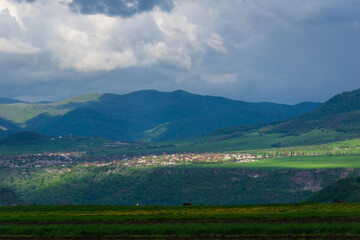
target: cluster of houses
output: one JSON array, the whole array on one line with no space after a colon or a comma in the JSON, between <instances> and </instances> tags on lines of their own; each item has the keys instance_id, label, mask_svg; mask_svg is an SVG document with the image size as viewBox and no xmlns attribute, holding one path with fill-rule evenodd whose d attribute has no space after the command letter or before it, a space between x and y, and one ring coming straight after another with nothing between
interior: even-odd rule
<instances>
[{"instance_id":1,"label":"cluster of houses","mask_svg":"<svg viewBox=\"0 0 360 240\"><path fill-rule=\"evenodd\" d=\"M123 166L142 167L172 166L176 165L193 164L219 163L236 163L255 162L267 156L249 154L245 153L179 153L177 154L172 154L152 155L133 157L132 159L119 163Z\"/></svg>"},{"instance_id":2,"label":"cluster of houses","mask_svg":"<svg viewBox=\"0 0 360 240\"><path fill-rule=\"evenodd\" d=\"M47 154L28 154L14 155L16 154L10 155L0 155L0 167L21 168L37 168L41 167L62 166L66 166L70 164L73 164L74 160L68 153L51 153Z\"/></svg>"},{"instance_id":3,"label":"cluster of houses","mask_svg":"<svg viewBox=\"0 0 360 240\"><path fill-rule=\"evenodd\" d=\"M59 166L66 166L78 164L82 164L84 166L102 166L115 165L121 167L153 167L170 166L190 164L223 163L238 163L253 162L268 157L266 156L243 153L185 153L167 154L165 153L161 154L145 155L131 156L123 154L117 154L102 156L92 156L80 157L70 153L48 153L46 154L32 154L10 155L4 155L0 156L0 167L21 168L33 168Z\"/></svg>"}]
</instances>

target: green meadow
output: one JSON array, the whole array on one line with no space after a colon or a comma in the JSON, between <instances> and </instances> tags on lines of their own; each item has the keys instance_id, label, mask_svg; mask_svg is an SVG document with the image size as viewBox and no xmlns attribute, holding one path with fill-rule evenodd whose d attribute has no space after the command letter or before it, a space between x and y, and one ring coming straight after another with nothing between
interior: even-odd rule
<instances>
[{"instance_id":1,"label":"green meadow","mask_svg":"<svg viewBox=\"0 0 360 240\"><path fill-rule=\"evenodd\" d=\"M310 169L337 168L360 168L360 156L299 156L295 157L284 157L264 159L260 160L256 162L242 163L235 163L230 165L235 166L237 164L243 167L264 168L287 168Z\"/></svg>"},{"instance_id":2,"label":"green meadow","mask_svg":"<svg viewBox=\"0 0 360 240\"><path fill-rule=\"evenodd\" d=\"M350 204L323 204L304 203L298 204L247 205L233 206L180 206L176 207L158 206L96 206L92 205L74 206L40 206L0 207L0 239L10 238L15 239L23 237L31 239L50 237L54 239L62 239L72 237L76 237L80 239L89 239L100 236L101 239L139 239L143 238L150 239L224 239L230 238L249 239L280 239L343 239L359 237L360 231L358 225L360 221L360 204L354 203Z\"/></svg>"}]
</instances>

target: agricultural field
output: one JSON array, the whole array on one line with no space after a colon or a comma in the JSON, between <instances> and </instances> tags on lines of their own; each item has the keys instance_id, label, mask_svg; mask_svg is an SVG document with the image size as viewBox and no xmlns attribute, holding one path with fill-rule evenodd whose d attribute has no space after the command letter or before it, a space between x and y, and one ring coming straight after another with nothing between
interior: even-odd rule
<instances>
[{"instance_id":1,"label":"agricultural field","mask_svg":"<svg viewBox=\"0 0 360 240\"><path fill-rule=\"evenodd\" d=\"M326 130L314 130L304 134L296 136L288 136L278 133L268 133L264 134L260 132L248 132L250 133L224 135L208 136L178 141L160 142L152 142L136 148L121 148L103 149L103 153L110 153L133 152L138 153L149 152L147 153L156 152L223 152L242 151L268 149L281 148L295 148L312 145L316 146L327 143L347 141L352 138L350 135Z\"/></svg>"},{"instance_id":2,"label":"agricultural field","mask_svg":"<svg viewBox=\"0 0 360 240\"><path fill-rule=\"evenodd\" d=\"M324 169L329 168L327 169L336 168L360 168L360 156L298 156L292 157L283 157L263 159L255 162L249 162L238 164L234 163L232 164L228 164L228 166L239 167L239 166L243 167L262 168L287 168L310 169Z\"/></svg>"},{"instance_id":3,"label":"agricultural field","mask_svg":"<svg viewBox=\"0 0 360 240\"><path fill-rule=\"evenodd\" d=\"M165 152L169 153L184 152L225 152L242 151L285 148L298 148L302 146L317 146L327 142L346 141L350 141L346 139L351 137L351 136L336 132L321 130L315 130L298 136L285 136L279 133L263 134L260 132L251 132L237 135L237 134L209 136L205 136L191 139L175 141L161 142L127 142L122 145L116 145L116 141L103 138L91 137L74 137L64 136L60 139L43 141L36 144L8 145L0 145L0 154L18 154L39 153L55 151L85 151L89 153L97 155L112 154L142 154L161 153Z\"/></svg>"},{"instance_id":4,"label":"agricultural field","mask_svg":"<svg viewBox=\"0 0 360 240\"><path fill-rule=\"evenodd\" d=\"M356 203L326 204L302 203L300 204L244 205L238 206L181 206L175 207L161 206L97 206L91 205L73 206L38 206L0 207L0 239L44 239L48 237L52 239L360 239L360 204Z\"/></svg>"},{"instance_id":5,"label":"agricultural field","mask_svg":"<svg viewBox=\"0 0 360 240\"><path fill-rule=\"evenodd\" d=\"M254 132L241 136L219 140L219 135L175 142L151 143L121 143L117 145L105 139L69 137L47 141L48 148L41 148L41 144L37 145L24 145L20 151L39 148L43 150L42 154L4 154L0 160L0 187L12 189L26 203L51 205L62 204L81 204L132 205L136 203L143 205L177 205L189 201L195 204L216 205L249 204L282 203L293 203L307 200L314 193L342 178L360 176L360 139L356 139L305 146L270 147L277 141L295 139L294 136L273 135L274 139L268 138L270 136ZM4 151L16 150L16 145L3 145ZM230 147L222 152L221 148L226 149L225 142ZM322 134L320 131L307 134ZM49 152L51 142L54 148ZM252 148L258 142L259 148Z\"/></svg>"}]
</instances>

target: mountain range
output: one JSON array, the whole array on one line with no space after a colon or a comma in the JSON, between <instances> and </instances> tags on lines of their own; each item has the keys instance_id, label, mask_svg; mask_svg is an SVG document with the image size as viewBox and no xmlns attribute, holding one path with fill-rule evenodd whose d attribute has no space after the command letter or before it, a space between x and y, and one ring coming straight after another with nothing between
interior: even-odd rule
<instances>
[{"instance_id":1,"label":"mountain range","mask_svg":"<svg viewBox=\"0 0 360 240\"><path fill-rule=\"evenodd\" d=\"M219 97L199 95L180 90L172 92L161 92L153 90L143 90L123 95L111 94L89 94L71 98L55 103L44 102L36 103L30 103L9 99L0 101L0 137L4 136L17 131L26 130L34 131L47 136L75 135L80 136L95 136L121 140L135 140L142 139L148 141L161 141L185 139L203 135L222 127L244 124L251 124L290 119L306 113L310 113L319 107L319 103L306 102L294 105L279 104L262 102L258 103L252 103Z\"/></svg>"}]
</instances>

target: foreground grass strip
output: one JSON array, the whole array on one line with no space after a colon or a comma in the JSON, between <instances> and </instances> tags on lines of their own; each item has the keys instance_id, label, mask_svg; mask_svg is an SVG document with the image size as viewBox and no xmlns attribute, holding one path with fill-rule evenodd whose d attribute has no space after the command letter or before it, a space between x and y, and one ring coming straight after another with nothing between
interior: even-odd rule
<instances>
[{"instance_id":1,"label":"foreground grass strip","mask_svg":"<svg viewBox=\"0 0 360 240\"><path fill-rule=\"evenodd\" d=\"M0 207L0 239L5 239L11 237L18 239L31 237L33 239L51 237L58 239L84 238L95 239L117 239L173 239L231 239L231 237L238 239L262 239L254 237L270 237L264 239L360 239L360 204L356 203L350 204L319 204L307 203L305 204L281 204L237 206L200 206L180 207L158 206L142 206L138 207L130 206L52 206ZM289 238L276 238L276 237L292 236ZM347 236L352 238L342 238Z\"/></svg>"},{"instance_id":2,"label":"foreground grass strip","mask_svg":"<svg viewBox=\"0 0 360 240\"><path fill-rule=\"evenodd\" d=\"M37 206L15 207L0 207L0 222L4 223L9 222L35 223L58 222L79 222L88 223L97 222L148 221L176 221L197 220L201 221L242 220L256 220L263 221L268 220L285 219L289 220L296 219L336 219L360 219L360 203L338 204L307 204L278 204L238 206L202 206L180 207L154 206L144 206L140 207L126 206Z\"/></svg>"},{"instance_id":3,"label":"foreground grass strip","mask_svg":"<svg viewBox=\"0 0 360 240\"><path fill-rule=\"evenodd\" d=\"M54 239L59 240L70 240L95 239L118 240L179 240L201 240L205 239L218 240L224 239L230 240L234 239L251 240L284 240L288 239L295 240L303 240L307 239L316 240L355 240L360 239L360 236L344 235L326 235L322 236L316 235L306 235L308 236L300 235L285 235L283 236L155 236L129 236L107 237L96 236L88 237L89 236L83 237L23 237L1 237L0 235L0 240L32 240L36 239L41 240L50 240Z\"/></svg>"},{"instance_id":4,"label":"foreground grass strip","mask_svg":"<svg viewBox=\"0 0 360 240\"><path fill-rule=\"evenodd\" d=\"M156 236L196 236L247 235L335 235L360 235L359 223L341 223L333 224L325 223L303 224L296 223L280 224L275 224L263 223L261 224L251 223L245 224L157 224L153 225L145 224L141 225L127 224L119 224L108 225L102 224L86 225L4 225L0 226L0 235L3 236L91 236Z\"/></svg>"},{"instance_id":5,"label":"foreground grass strip","mask_svg":"<svg viewBox=\"0 0 360 240\"><path fill-rule=\"evenodd\" d=\"M202 220L157 220L135 221L113 221L109 222L105 221L88 221L84 222L78 221L58 221L36 222L0 222L0 225L82 225L105 224L134 224L138 225L149 224L191 224L189 223L198 224L231 224L229 223L235 224L258 223L278 223L276 224L285 223L335 223L360 223L360 218L298 218L296 219L242 219L220 220L215 219L213 220L208 219Z\"/></svg>"}]
</instances>

